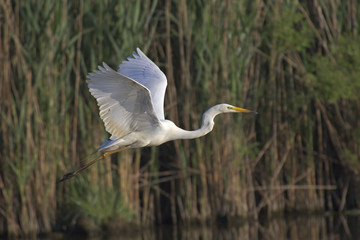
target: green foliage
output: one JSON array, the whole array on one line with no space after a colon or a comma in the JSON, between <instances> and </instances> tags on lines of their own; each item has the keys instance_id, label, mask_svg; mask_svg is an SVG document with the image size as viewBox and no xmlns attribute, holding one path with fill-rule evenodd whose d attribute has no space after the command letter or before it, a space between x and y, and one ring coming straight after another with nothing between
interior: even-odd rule
<instances>
[{"instance_id":1,"label":"green foliage","mask_svg":"<svg viewBox=\"0 0 360 240\"><path fill-rule=\"evenodd\" d=\"M44 232L49 232L55 224L56 213L62 209L68 201L74 201L73 212L82 213L86 212L99 221L113 214L128 219L128 212L123 210L122 195L112 195L110 185L98 185L91 193L80 188L79 192L74 191L68 192L66 184L60 185L55 184L59 176L78 167L81 160L96 148L107 135L104 130L95 101L88 92L85 81L87 73L105 60L113 67L138 46L146 51L153 39L157 23L155 12L157 1L103 1L99 2L87 1L29 1L0 2L0 11L3 17L1 26L1 43L0 54L3 58L0 72L2 83L1 94L0 149L0 219L1 229L7 229L8 235L16 235ZM85 203L95 201L93 212L87 210L92 207ZM56 195L58 189L62 189L64 194L60 196ZM84 179L82 184L89 186L89 179Z\"/></svg>"},{"instance_id":2,"label":"green foliage","mask_svg":"<svg viewBox=\"0 0 360 240\"><path fill-rule=\"evenodd\" d=\"M328 100L333 103L342 98L345 99L359 99L360 85L360 37L348 35L339 36L339 39L330 46L330 51L324 56L317 56L313 57L312 61L314 68L311 68L314 76L310 84L313 88L315 96L319 97L319 98Z\"/></svg>"},{"instance_id":3,"label":"green foliage","mask_svg":"<svg viewBox=\"0 0 360 240\"><path fill-rule=\"evenodd\" d=\"M351 169L352 172L356 174L360 174L360 160L357 154L357 153L354 152L348 149L344 149L343 156L342 156L345 161L346 166L350 169Z\"/></svg>"},{"instance_id":4,"label":"green foliage","mask_svg":"<svg viewBox=\"0 0 360 240\"><path fill-rule=\"evenodd\" d=\"M170 218L175 222L196 219L206 222L215 216L256 216L265 208L268 212L309 207L330 210L337 208L329 204L344 198L317 188L317 184L335 185L341 177L340 170L330 164L345 159L341 167L358 169L358 139L350 129L358 129L358 111L360 64L358 10L352 10L351 1L259 1L245 0L241 1L221 0L172 1L112 0L96 1L84 0L76 1L36 0L13 1L0 1L1 72L0 99L1 103L0 142L0 232L4 229L12 236L51 231L64 217L61 213L66 210L72 222L77 216L85 216L101 226L113 217L146 224ZM98 113L96 102L89 93L85 81L87 74L103 61L116 68L136 47L140 48L164 70L169 80L164 110L170 119L186 129L198 129L202 112L215 103L225 102L259 111L259 116L223 115L216 118L216 125L212 133L200 139L173 142L157 148L123 152L111 160L104 159L75 179L60 185L55 184L58 177L77 168L86 156L95 150L107 136ZM310 188L296 190L297 183Z\"/></svg>"},{"instance_id":5,"label":"green foliage","mask_svg":"<svg viewBox=\"0 0 360 240\"><path fill-rule=\"evenodd\" d=\"M281 6L272 8L271 21L270 23L271 27L269 28L272 39L269 41L275 41L277 50L280 52L287 51L291 50L300 52L310 47L311 44L314 40L315 35L308 22L303 14L299 9L303 7L298 2L294 1L285 1Z\"/></svg>"},{"instance_id":6,"label":"green foliage","mask_svg":"<svg viewBox=\"0 0 360 240\"><path fill-rule=\"evenodd\" d=\"M70 213L73 217L82 216L88 217L90 219L99 226L106 224L109 220L113 219L120 218L128 222L134 221L134 212L129 209L124 204L122 199L121 192L116 189L107 187L102 187L99 185L89 185L89 178L81 176L75 180L77 181L71 186L71 213Z\"/></svg>"}]
</instances>

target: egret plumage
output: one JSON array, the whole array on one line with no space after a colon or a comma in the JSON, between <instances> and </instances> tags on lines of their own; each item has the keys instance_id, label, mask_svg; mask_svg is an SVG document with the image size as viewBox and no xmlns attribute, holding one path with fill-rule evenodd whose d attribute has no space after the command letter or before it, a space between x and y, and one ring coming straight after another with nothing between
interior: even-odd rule
<instances>
[{"instance_id":1,"label":"egret plumage","mask_svg":"<svg viewBox=\"0 0 360 240\"><path fill-rule=\"evenodd\" d=\"M218 114L235 112L252 113L256 112L226 104L219 104L212 107L203 114L201 127L193 131L184 130L178 127L171 121L164 118L164 102L165 92L167 85L167 80L165 75L154 62L153 62L138 48L133 53L133 57L129 57L120 64L118 71L114 71L105 63L96 70L88 75L87 81L90 93L94 96L99 106L100 116L104 123L106 131L111 134L109 140L104 141L102 145L96 150L102 153L102 155L78 170L64 175L60 182L73 177L93 164L108 155L130 148L138 148L150 146L156 146L166 142L178 139L191 139L201 137L212 131L214 124L214 119Z\"/></svg>"}]
</instances>

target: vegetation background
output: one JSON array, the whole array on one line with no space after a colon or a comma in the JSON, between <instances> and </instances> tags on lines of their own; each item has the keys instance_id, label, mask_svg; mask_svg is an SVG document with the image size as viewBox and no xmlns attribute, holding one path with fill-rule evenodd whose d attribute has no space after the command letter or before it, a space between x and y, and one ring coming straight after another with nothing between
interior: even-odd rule
<instances>
[{"instance_id":1,"label":"vegetation background","mask_svg":"<svg viewBox=\"0 0 360 240\"><path fill-rule=\"evenodd\" d=\"M0 235L17 236L71 230L85 220L98 227L113 228L130 224L150 225L165 223L180 224L222 222L241 217L256 220L260 217L299 211L346 211L360 208L360 115L359 95L360 85L359 3L355 0L274 0L152 1L130 0L112 1L0 0L0 137ZM79 176L63 184L56 185L56 180L64 174L79 167L82 161L88 161L93 158L91 154L108 136L103 127L94 98L89 94L85 80L87 74L104 61L115 69L138 46L159 65L168 78L165 110L166 117L185 129L199 128L202 112L214 104L225 102L259 111L258 116L228 114L217 118L213 133L199 139L171 142L158 147L127 151L102 161Z\"/></svg>"}]
</instances>

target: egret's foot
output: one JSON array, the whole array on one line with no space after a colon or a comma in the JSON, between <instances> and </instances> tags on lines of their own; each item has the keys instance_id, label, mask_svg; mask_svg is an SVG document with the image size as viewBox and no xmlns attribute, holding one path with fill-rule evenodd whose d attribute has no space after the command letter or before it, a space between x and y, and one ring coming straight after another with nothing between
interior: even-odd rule
<instances>
[{"instance_id":1,"label":"egret's foot","mask_svg":"<svg viewBox=\"0 0 360 240\"><path fill-rule=\"evenodd\" d=\"M77 171L72 171L74 172L70 172L64 175L61 179L56 182L59 183L71 178L72 177L76 175L75 172Z\"/></svg>"}]
</instances>

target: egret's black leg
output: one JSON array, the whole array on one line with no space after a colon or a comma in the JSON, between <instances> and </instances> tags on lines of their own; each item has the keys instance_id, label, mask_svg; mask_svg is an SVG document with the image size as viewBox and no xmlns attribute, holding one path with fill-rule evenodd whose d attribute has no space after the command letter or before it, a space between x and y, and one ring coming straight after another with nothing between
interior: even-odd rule
<instances>
[{"instance_id":1,"label":"egret's black leg","mask_svg":"<svg viewBox=\"0 0 360 240\"><path fill-rule=\"evenodd\" d=\"M70 172L66 174L59 180L56 182L58 183L62 182L73 177L78 174L92 165L96 162L106 157L107 156L112 154L118 152L125 150L127 148L123 148L121 149L114 150L112 151L106 152L102 155L92 161L86 165L79 169L75 171Z\"/></svg>"}]
</instances>

